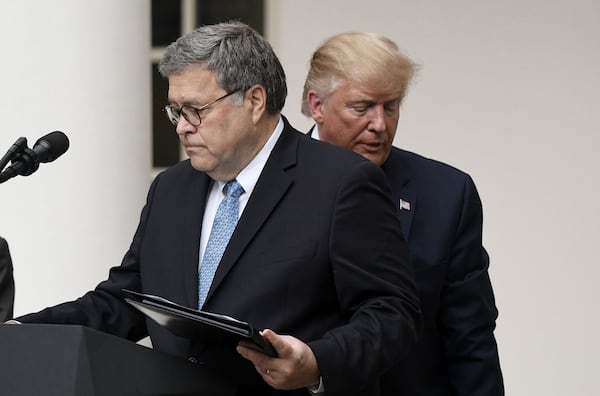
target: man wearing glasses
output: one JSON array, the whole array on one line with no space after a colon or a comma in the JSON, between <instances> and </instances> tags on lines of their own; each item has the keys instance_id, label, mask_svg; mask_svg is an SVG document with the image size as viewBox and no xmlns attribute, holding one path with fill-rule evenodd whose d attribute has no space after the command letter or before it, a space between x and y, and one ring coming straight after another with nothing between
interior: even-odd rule
<instances>
[{"instance_id":1,"label":"man wearing glasses","mask_svg":"<svg viewBox=\"0 0 600 396\"><path fill-rule=\"evenodd\" d=\"M203 363L203 367L219 370L239 386L238 395L253 395L325 393L329 395L379 395L378 376L393 364L415 341L420 315L408 253L384 176L379 167L351 152L312 139L292 128L281 114L287 93L284 71L268 43L248 26L235 22L202 27L169 45L158 69L169 81L168 105L164 108L189 158L163 172L153 181L133 242L121 265L110 270L109 279L80 299L16 319L24 322L81 324L136 341L149 334L155 349ZM228 315L253 324L274 347L279 357L270 357L241 344L227 349L211 343L177 337L142 316L123 301L122 288L155 295L192 308Z\"/></svg>"}]
</instances>

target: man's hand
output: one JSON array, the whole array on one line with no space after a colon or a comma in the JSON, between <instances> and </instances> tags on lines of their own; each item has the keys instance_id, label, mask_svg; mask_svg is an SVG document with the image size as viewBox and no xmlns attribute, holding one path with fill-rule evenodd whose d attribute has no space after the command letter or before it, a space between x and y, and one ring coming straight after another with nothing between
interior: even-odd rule
<instances>
[{"instance_id":1,"label":"man's hand","mask_svg":"<svg viewBox=\"0 0 600 396\"><path fill-rule=\"evenodd\" d=\"M319 370L315 356L309 346L298 339L288 335L279 335L270 329L266 329L260 332L274 347L279 357L277 358L270 357L251 348L244 346L244 342L240 342L236 349L243 357L251 361L265 382L275 389L284 390L289 390L302 388L319 384L320 378Z\"/></svg>"}]
</instances>

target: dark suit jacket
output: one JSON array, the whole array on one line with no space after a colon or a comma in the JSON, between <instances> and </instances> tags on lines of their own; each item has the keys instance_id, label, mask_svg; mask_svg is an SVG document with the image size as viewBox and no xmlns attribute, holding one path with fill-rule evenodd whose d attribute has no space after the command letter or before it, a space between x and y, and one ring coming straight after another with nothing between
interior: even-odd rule
<instances>
[{"instance_id":1,"label":"dark suit jacket","mask_svg":"<svg viewBox=\"0 0 600 396\"><path fill-rule=\"evenodd\" d=\"M13 268L9 250L6 240L0 237L0 323L12 318L13 313L14 295L14 287Z\"/></svg>"},{"instance_id":2,"label":"dark suit jacket","mask_svg":"<svg viewBox=\"0 0 600 396\"><path fill-rule=\"evenodd\" d=\"M285 121L285 128L266 164L224 254L205 303L204 310L225 314L250 322L258 328L270 328L282 334L290 334L308 343L316 356L328 395L378 394L378 375L389 367L414 341L420 317L419 308L406 246L384 176L380 168L350 152L312 139L294 130ZM262 381L252 365L233 350L176 337L152 322L147 322L121 300L121 287L158 295L190 307L197 307L199 241L204 207L211 180L206 174L194 170L186 160L158 175L150 189L133 242L121 265L111 269L109 279L79 300L19 318L22 322L69 323L81 324L135 340L149 332L155 348L178 356L192 357L228 374L232 381L242 382L250 394L277 394ZM306 388L293 393L306 396Z\"/></svg>"},{"instance_id":3,"label":"dark suit jacket","mask_svg":"<svg viewBox=\"0 0 600 396\"><path fill-rule=\"evenodd\" d=\"M384 377L382 387L387 395L463 395L476 396L505 394L494 333L497 311L488 272L489 258L482 245L482 209L480 199L472 179L465 173L447 165L394 147L382 167L391 186L393 196L415 269L417 286L421 302L424 323L422 335L416 347L397 367ZM399 201L409 202L401 210Z\"/></svg>"}]
</instances>

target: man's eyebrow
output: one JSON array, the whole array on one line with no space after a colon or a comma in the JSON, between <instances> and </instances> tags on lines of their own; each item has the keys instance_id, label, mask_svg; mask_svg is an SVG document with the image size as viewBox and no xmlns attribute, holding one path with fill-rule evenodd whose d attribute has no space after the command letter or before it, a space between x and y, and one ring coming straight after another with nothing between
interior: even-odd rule
<instances>
[{"instance_id":1,"label":"man's eyebrow","mask_svg":"<svg viewBox=\"0 0 600 396\"><path fill-rule=\"evenodd\" d=\"M365 99L367 98L363 99L357 99L348 101L345 105L347 106L360 105L371 105L376 103L377 102L371 99Z\"/></svg>"},{"instance_id":2,"label":"man's eyebrow","mask_svg":"<svg viewBox=\"0 0 600 396\"><path fill-rule=\"evenodd\" d=\"M378 101L373 99L363 98L359 98L361 99L357 99L351 100L345 103L346 106L361 105L374 105L378 103ZM393 103L398 102L402 99L399 97L394 97L396 98L391 98L382 102L384 105Z\"/></svg>"},{"instance_id":3,"label":"man's eyebrow","mask_svg":"<svg viewBox=\"0 0 600 396\"><path fill-rule=\"evenodd\" d=\"M175 100L170 100L172 99L167 98L167 103L170 105L175 105L179 107L184 106L199 107L199 104L196 102L198 101L190 100L186 100L182 102L181 103Z\"/></svg>"}]
</instances>

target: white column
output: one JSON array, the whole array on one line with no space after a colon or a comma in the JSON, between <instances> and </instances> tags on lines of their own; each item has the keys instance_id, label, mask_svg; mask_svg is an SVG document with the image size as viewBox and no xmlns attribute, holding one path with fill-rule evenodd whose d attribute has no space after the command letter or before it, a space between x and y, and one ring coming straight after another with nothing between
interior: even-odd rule
<instances>
[{"instance_id":1,"label":"white column","mask_svg":"<svg viewBox=\"0 0 600 396\"><path fill-rule=\"evenodd\" d=\"M42 164L37 172L27 177L19 176L0 185L0 234L8 240L13 258L16 286L15 314L20 315L80 296L106 277L111 266L118 265L131 240L150 180L151 163L150 70L149 58L150 38L150 2L146 0L71 0L49 1L21 0L0 3L0 30L2 57L0 64L0 151L2 156L19 136L27 137L30 148L39 137L55 130L63 131L70 138L71 148L53 163Z\"/></svg>"}]
</instances>

